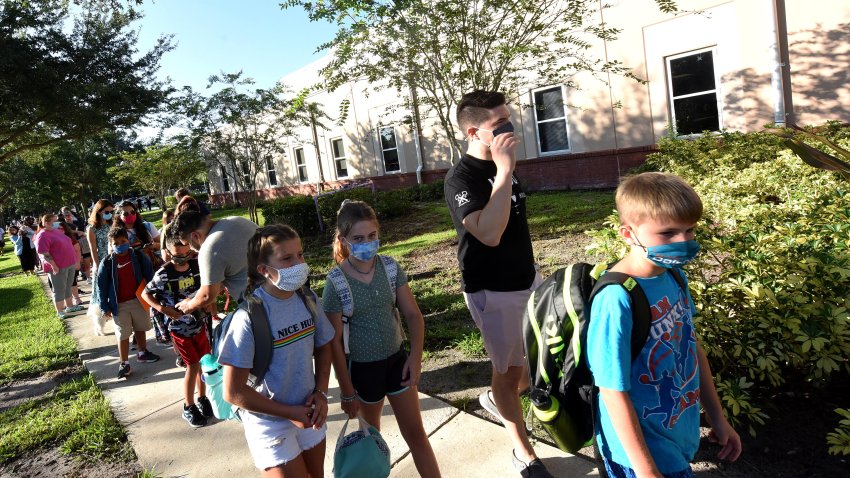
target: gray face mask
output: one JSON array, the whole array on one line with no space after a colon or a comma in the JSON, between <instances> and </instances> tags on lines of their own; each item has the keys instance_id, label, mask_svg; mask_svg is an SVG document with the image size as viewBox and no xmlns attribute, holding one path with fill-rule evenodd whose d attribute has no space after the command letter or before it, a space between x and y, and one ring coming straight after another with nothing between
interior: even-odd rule
<instances>
[{"instance_id":1,"label":"gray face mask","mask_svg":"<svg viewBox=\"0 0 850 478\"><path fill-rule=\"evenodd\" d=\"M515 131L513 123L509 121L504 123L493 130L489 130L484 128L477 128L481 131L486 131L491 132L494 138L500 134L511 133ZM483 144L489 148L492 144L485 143L479 139Z\"/></svg>"}]
</instances>

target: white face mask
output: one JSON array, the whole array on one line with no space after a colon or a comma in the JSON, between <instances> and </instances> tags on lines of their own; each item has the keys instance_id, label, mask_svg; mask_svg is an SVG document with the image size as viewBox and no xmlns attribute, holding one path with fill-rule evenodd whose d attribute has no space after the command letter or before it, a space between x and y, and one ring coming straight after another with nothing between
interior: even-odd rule
<instances>
[{"instance_id":1,"label":"white face mask","mask_svg":"<svg viewBox=\"0 0 850 478\"><path fill-rule=\"evenodd\" d=\"M301 263L287 268L277 269L271 266L266 266L277 271L279 276L277 281L273 283L277 288L283 291L292 292L297 290L306 283L309 275L309 267L307 263Z\"/></svg>"}]
</instances>

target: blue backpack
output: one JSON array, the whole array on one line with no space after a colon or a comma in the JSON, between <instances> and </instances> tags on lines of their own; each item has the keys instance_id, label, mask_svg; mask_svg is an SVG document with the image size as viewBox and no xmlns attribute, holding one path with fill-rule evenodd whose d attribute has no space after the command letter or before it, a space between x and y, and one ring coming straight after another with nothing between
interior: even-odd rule
<instances>
[{"instance_id":1,"label":"blue backpack","mask_svg":"<svg viewBox=\"0 0 850 478\"><path fill-rule=\"evenodd\" d=\"M243 310L247 313L250 320L255 346L253 365L249 373L248 384L255 388L261 384L265 375L269 368L274 350L272 333L269 320L262 302L257 296L250 294L233 312L229 313L211 333L212 341L212 353L201 358L202 377L207 387L207 396L210 401L215 417L222 420L233 419L238 419L237 408L225 400L223 394L223 368L218 361L224 339L232 323L233 317L238 310ZM314 293L308 287L303 287L295 292L305 305L315 321L317 312Z\"/></svg>"}]
</instances>

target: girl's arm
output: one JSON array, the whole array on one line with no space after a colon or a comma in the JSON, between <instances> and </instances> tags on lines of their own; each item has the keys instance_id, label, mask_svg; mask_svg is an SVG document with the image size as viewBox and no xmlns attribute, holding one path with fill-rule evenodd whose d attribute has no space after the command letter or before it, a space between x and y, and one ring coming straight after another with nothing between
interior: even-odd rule
<instances>
[{"instance_id":1,"label":"girl's arm","mask_svg":"<svg viewBox=\"0 0 850 478\"><path fill-rule=\"evenodd\" d=\"M89 227L87 231L87 235L90 247L92 258L94 265L95 271L99 265L99 258L98 247L94 227Z\"/></svg>"},{"instance_id":2,"label":"girl's arm","mask_svg":"<svg viewBox=\"0 0 850 478\"><path fill-rule=\"evenodd\" d=\"M605 404L611 421L614 425L617 437L628 457L632 468L638 477L663 478L654 461L647 447L633 403L630 398L628 392L603 388L599 389L600 398Z\"/></svg>"},{"instance_id":3,"label":"girl's arm","mask_svg":"<svg viewBox=\"0 0 850 478\"><path fill-rule=\"evenodd\" d=\"M313 428L317 430L323 426L328 416L328 399L327 395L332 357L332 346L330 342L322 346L314 349L315 369L315 389L312 394L308 399L306 405L313 408L313 413L311 417L311 423Z\"/></svg>"},{"instance_id":4,"label":"girl's arm","mask_svg":"<svg viewBox=\"0 0 850 478\"><path fill-rule=\"evenodd\" d=\"M339 384L342 397L354 397L356 394L348 369L343 343L343 333L342 314L338 312L326 312L326 316L334 328L335 332L334 339L330 342L333 367ZM341 401L342 408L348 414L349 418L354 418L359 410L359 403L355 400L349 401Z\"/></svg>"},{"instance_id":5,"label":"girl's arm","mask_svg":"<svg viewBox=\"0 0 850 478\"><path fill-rule=\"evenodd\" d=\"M251 369L233 367L232 365L223 364L224 399L229 403L243 409L259 413L281 417L290 420L299 428L307 428L312 426L312 408L305 405L285 405L266 397L258 392L247 383Z\"/></svg>"},{"instance_id":6,"label":"girl's arm","mask_svg":"<svg viewBox=\"0 0 850 478\"><path fill-rule=\"evenodd\" d=\"M407 377L406 381L401 382L401 385L413 387L418 385L421 369L421 363L424 345L424 319L416 301L408 284L405 284L397 288L396 292L398 305L401 312L405 317L408 327L411 352L403 371L402 378Z\"/></svg>"}]
</instances>

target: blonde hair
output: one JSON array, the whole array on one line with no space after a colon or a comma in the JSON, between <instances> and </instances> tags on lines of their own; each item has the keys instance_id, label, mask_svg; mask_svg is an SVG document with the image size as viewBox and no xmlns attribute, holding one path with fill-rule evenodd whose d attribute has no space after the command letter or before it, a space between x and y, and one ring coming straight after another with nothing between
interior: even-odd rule
<instances>
[{"instance_id":1,"label":"blonde hair","mask_svg":"<svg viewBox=\"0 0 850 478\"><path fill-rule=\"evenodd\" d=\"M696 191L681 178L670 173L648 172L626 178L620 185L616 192L616 207L619 213L621 224L629 226L636 226L650 219L670 220L691 223L695 223L701 218L703 210L703 204Z\"/></svg>"},{"instance_id":2,"label":"blonde hair","mask_svg":"<svg viewBox=\"0 0 850 478\"><path fill-rule=\"evenodd\" d=\"M298 233L290 226L283 224L275 224L258 228L252 237L249 239L247 252L248 274L248 291L252 291L261 286L267 279L256 269L259 265L264 263L273 252L273 246L292 239L300 239Z\"/></svg>"},{"instance_id":3,"label":"blonde hair","mask_svg":"<svg viewBox=\"0 0 850 478\"><path fill-rule=\"evenodd\" d=\"M348 249L342 245L342 239L349 234L356 223L366 220L373 221L378 225L377 217L373 209L366 203L362 201L355 201L346 199L342 203L337 215L337 220L336 231L333 243L333 256L336 263L340 263L348 257L349 253Z\"/></svg>"}]
</instances>

